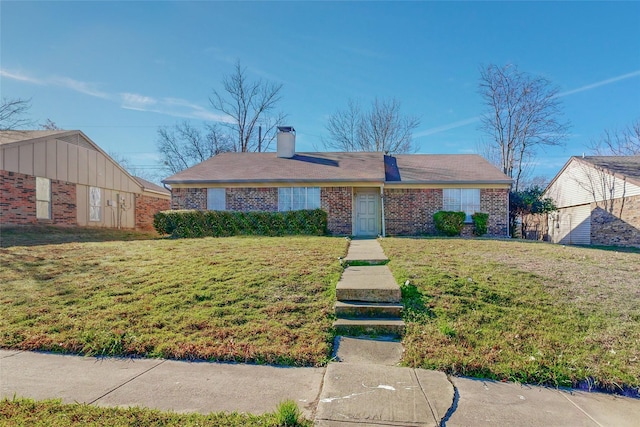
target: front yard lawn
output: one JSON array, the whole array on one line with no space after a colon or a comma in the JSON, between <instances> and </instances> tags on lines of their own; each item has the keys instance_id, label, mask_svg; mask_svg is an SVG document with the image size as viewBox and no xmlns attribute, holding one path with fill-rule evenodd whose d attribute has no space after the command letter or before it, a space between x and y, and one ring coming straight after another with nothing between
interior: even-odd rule
<instances>
[{"instance_id":1,"label":"front yard lawn","mask_svg":"<svg viewBox=\"0 0 640 427\"><path fill-rule=\"evenodd\" d=\"M640 251L570 247L532 242L450 239L410 239L388 238L380 241L390 261L389 266L400 284L409 279L409 285L402 286L407 326L404 342L405 350L404 363L410 366L442 370L452 374L562 386L587 386L637 395L640 384Z\"/></svg>"},{"instance_id":2,"label":"front yard lawn","mask_svg":"<svg viewBox=\"0 0 640 427\"><path fill-rule=\"evenodd\" d=\"M43 350L90 355L136 356L303 365L322 365L330 356L332 342L331 319L335 286L342 270L336 259L346 254L347 243L345 239L323 237L296 237L276 238L236 237L229 238L117 240L111 232L106 242L95 236L82 242L48 244L42 236L34 241L25 242L12 236L11 231L2 231L3 247L0 251L0 347L28 350ZM56 242L68 239L57 237Z\"/></svg>"}]
</instances>

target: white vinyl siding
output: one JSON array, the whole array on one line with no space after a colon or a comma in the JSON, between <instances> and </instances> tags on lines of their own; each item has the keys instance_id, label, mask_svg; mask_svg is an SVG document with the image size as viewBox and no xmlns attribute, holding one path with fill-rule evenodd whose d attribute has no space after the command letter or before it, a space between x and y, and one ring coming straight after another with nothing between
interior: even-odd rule
<instances>
[{"instance_id":1,"label":"white vinyl siding","mask_svg":"<svg viewBox=\"0 0 640 427\"><path fill-rule=\"evenodd\" d=\"M37 219L51 219L51 187L49 179L40 177L36 177L36 215Z\"/></svg>"},{"instance_id":2,"label":"white vinyl siding","mask_svg":"<svg viewBox=\"0 0 640 427\"><path fill-rule=\"evenodd\" d=\"M552 240L554 243L567 244L576 244L589 245L591 242L591 209L589 204L560 209L556 212L550 214L551 221L550 223Z\"/></svg>"},{"instance_id":3,"label":"white vinyl siding","mask_svg":"<svg viewBox=\"0 0 640 427\"><path fill-rule=\"evenodd\" d=\"M101 189L97 187L89 187L89 220L93 222L100 222L102 218L101 211Z\"/></svg>"},{"instance_id":4,"label":"white vinyl siding","mask_svg":"<svg viewBox=\"0 0 640 427\"><path fill-rule=\"evenodd\" d=\"M472 214L480 211L480 189L443 189L443 211L450 211L465 212L467 216L465 222L472 222L471 216Z\"/></svg>"},{"instance_id":5,"label":"white vinyl siding","mask_svg":"<svg viewBox=\"0 0 640 427\"><path fill-rule=\"evenodd\" d=\"M207 191L207 209L221 211L226 210L226 190L223 188L208 188Z\"/></svg>"},{"instance_id":6,"label":"white vinyl siding","mask_svg":"<svg viewBox=\"0 0 640 427\"><path fill-rule=\"evenodd\" d=\"M315 209L320 208L320 187L287 187L278 189L278 211L285 211L296 210Z\"/></svg>"}]
</instances>

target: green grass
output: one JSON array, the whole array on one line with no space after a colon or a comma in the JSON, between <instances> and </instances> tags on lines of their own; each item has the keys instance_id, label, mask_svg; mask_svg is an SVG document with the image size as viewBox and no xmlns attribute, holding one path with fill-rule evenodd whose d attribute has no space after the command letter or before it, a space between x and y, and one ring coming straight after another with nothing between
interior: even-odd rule
<instances>
[{"instance_id":1,"label":"green grass","mask_svg":"<svg viewBox=\"0 0 640 427\"><path fill-rule=\"evenodd\" d=\"M148 426L213 427L277 427L287 425L279 422L278 412L265 414L259 416L235 413L183 414L134 407L125 409L98 407L85 404L64 404L57 400L34 401L29 399L3 399L0 403L0 426L37 426L68 427L80 426L103 427ZM311 421L299 419L298 423L289 425L304 426L312 426Z\"/></svg>"},{"instance_id":2,"label":"green grass","mask_svg":"<svg viewBox=\"0 0 640 427\"><path fill-rule=\"evenodd\" d=\"M134 356L301 365L323 365L330 356L332 341L332 322L335 287L341 272L337 258L346 254L347 243L344 239L321 237L251 238L247 237L188 239L158 239L134 240L125 232L121 241L113 231L101 242L100 232L79 242L56 243L70 239L55 237L56 244L47 244L49 236L33 234L28 247L6 242L23 239L8 236L12 231L3 230L2 239L6 245L0 252L0 347L27 350L41 350L89 355Z\"/></svg>"},{"instance_id":3,"label":"green grass","mask_svg":"<svg viewBox=\"0 0 640 427\"><path fill-rule=\"evenodd\" d=\"M637 392L640 378L640 251L570 247L530 242L450 239L389 239L382 239L382 245L390 261L389 266L400 284L409 279L409 285L402 286L407 326L404 340L405 350L404 363L410 366L442 370L452 374L561 386L588 386L611 391Z\"/></svg>"}]
</instances>

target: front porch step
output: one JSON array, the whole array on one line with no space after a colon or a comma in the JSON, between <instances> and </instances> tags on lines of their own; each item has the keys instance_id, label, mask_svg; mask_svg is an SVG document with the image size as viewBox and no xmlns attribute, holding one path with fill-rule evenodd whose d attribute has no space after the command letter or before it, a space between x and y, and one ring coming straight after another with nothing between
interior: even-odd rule
<instances>
[{"instance_id":1,"label":"front porch step","mask_svg":"<svg viewBox=\"0 0 640 427\"><path fill-rule=\"evenodd\" d=\"M403 306L401 304L393 303L375 303L359 301L337 301L334 306L336 316L342 318L400 318Z\"/></svg>"},{"instance_id":2,"label":"front porch step","mask_svg":"<svg viewBox=\"0 0 640 427\"><path fill-rule=\"evenodd\" d=\"M362 335L386 335L403 336L405 325L404 321L400 319L378 318L371 318L349 319L340 318L335 321L333 325L338 334L355 336Z\"/></svg>"},{"instance_id":3,"label":"front porch step","mask_svg":"<svg viewBox=\"0 0 640 427\"><path fill-rule=\"evenodd\" d=\"M342 301L360 301L365 302L398 303L401 301L401 291L387 266L351 266L345 269L336 287L336 299Z\"/></svg>"}]
</instances>

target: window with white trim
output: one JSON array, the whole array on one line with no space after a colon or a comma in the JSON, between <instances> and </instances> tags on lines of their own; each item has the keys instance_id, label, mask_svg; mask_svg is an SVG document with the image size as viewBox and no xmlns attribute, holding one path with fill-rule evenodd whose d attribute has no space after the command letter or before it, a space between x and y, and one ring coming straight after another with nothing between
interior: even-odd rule
<instances>
[{"instance_id":1,"label":"window with white trim","mask_svg":"<svg viewBox=\"0 0 640 427\"><path fill-rule=\"evenodd\" d=\"M226 210L226 192L225 188L207 188L207 209L221 211Z\"/></svg>"},{"instance_id":2,"label":"window with white trim","mask_svg":"<svg viewBox=\"0 0 640 427\"><path fill-rule=\"evenodd\" d=\"M40 177L36 177L36 219L51 219L51 186L50 179Z\"/></svg>"},{"instance_id":3,"label":"window with white trim","mask_svg":"<svg viewBox=\"0 0 640 427\"><path fill-rule=\"evenodd\" d=\"M97 187L89 187L89 220L95 222L101 221L101 189Z\"/></svg>"},{"instance_id":4,"label":"window with white trim","mask_svg":"<svg viewBox=\"0 0 640 427\"><path fill-rule=\"evenodd\" d=\"M320 187L286 187L278 189L278 211L285 211L296 210L315 209L320 208Z\"/></svg>"},{"instance_id":5,"label":"window with white trim","mask_svg":"<svg viewBox=\"0 0 640 427\"><path fill-rule=\"evenodd\" d=\"M472 214L480 211L480 189L443 189L443 211L459 211L466 213L466 217L465 222L472 222L471 216Z\"/></svg>"}]
</instances>

